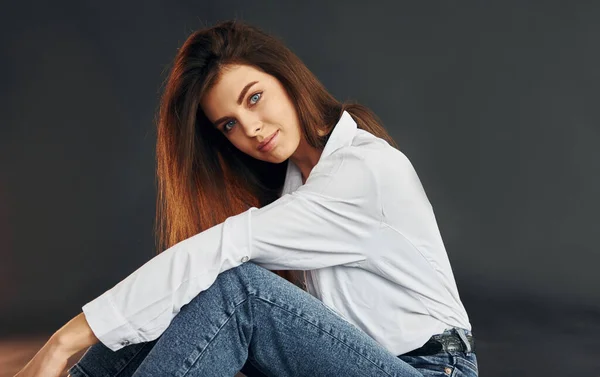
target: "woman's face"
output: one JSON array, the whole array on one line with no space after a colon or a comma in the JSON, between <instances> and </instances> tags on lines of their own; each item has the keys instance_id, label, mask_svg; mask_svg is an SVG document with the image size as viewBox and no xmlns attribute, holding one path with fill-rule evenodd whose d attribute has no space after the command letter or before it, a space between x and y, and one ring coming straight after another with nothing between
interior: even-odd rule
<instances>
[{"instance_id":1,"label":"woman's face","mask_svg":"<svg viewBox=\"0 0 600 377\"><path fill-rule=\"evenodd\" d=\"M201 100L200 105L206 116L227 138L233 145L241 151L257 159L274 163L281 163L290 157L297 149L301 140L301 135L299 121L296 111L285 89L276 78L260 70L248 65L229 65L223 69L217 82L206 94ZM261 149L261 143L268 141Z\"/></svg>"}]
</instances>

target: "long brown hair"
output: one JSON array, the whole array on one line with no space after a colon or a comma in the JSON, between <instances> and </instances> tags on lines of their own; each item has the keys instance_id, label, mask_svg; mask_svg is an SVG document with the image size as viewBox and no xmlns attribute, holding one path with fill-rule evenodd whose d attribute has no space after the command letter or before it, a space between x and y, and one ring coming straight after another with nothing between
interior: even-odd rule
<instances>
[{"instance_id":1,"label":"long brown hair","mask_svg":"<svg viewBox=\"0 0 600 377\"><path fill-rule=\"evenodd\" d=\"M157 162L156 245L159 253L179 242L222 222L228 217L241 213L252 206L261 207L277 199L282 189L287 163L275 164L254 159L235 148L222 133L212 126L199 105L201 98L217 81L223 67L230 64L243 64L253 66L278 79L286 90L297 111L302 132L309 145L322 150L333 128L345 110L349 112L361 128L397 147L394 141L380 124L379 119L367 107L354 103L340 103L331 95L295 54L279 40L250 25L235 20L220 23L212 27L201 29L191 34L178 51L167 79L158 111L156 156ZM275 273L289 280L291 275L282 270ZM326 132L320 137L319 130Z\"/></svg>"}]
</instances>

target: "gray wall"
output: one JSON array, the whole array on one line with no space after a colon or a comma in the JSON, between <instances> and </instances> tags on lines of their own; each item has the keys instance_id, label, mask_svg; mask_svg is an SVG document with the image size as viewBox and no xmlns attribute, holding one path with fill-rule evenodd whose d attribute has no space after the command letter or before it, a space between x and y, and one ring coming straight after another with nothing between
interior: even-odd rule
<instances>
[{"instance_id":1,"label":"gray wall","mask_svg":"<svg viewBox=\"0 0 600 377\"><path fill-rule=\"evenodd\" d=\"M433 205L478 342L480 366L485 376L597 375L600 328L600 288L598 243L599 188L600 90L600 2L462 2L458 5L445 2L281 2L277 4L241 1L189 2L145 2L138 5L84 1L58 4L6 4L0 14L0 198L0 335L53 331L77 313L82 305L112 286L154 255L152 230L155 205L154 166L154 113L168 64L191 31L221 19L242 18L284 39L339 100L355 99L373 108L413 163Z\"/></svg>"}]
</instances>

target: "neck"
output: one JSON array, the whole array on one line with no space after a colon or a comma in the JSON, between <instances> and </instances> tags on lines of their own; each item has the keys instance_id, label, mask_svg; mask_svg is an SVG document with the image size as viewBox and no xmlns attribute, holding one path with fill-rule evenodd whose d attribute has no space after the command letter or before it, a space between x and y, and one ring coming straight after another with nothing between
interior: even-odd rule
<instances>
[{"instance_id":1,"label":"neck","mask_svg":"<svg viewBox=\"0 0 600 377\"><path fill-rule=\"evenodd\" d=\"M322 151L308 145L302 137L302 139L298 147L292 156L290 156L290 160L298 167L301 172L302 178L302 183L305 183L313 168L317 163L321 155Z\"/></svg>"}]
</instances>

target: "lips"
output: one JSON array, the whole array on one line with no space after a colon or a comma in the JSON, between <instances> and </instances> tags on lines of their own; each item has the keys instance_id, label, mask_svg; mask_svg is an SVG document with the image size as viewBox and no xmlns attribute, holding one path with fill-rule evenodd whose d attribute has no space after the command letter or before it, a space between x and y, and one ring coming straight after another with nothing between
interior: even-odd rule
<instances>
[{"instance_id":1,"label":"lips","mask_svg":"<svg viewBox=\"0 0 600 377\"><path fill-rule=\"evenodd\" d=\"M264 140L260 143L259 144L257 148L258 150L262 150L264 146L268 144L277 134L280 131L278 130L275 132L266 139Z\"/></svg>"}]
</instances>

